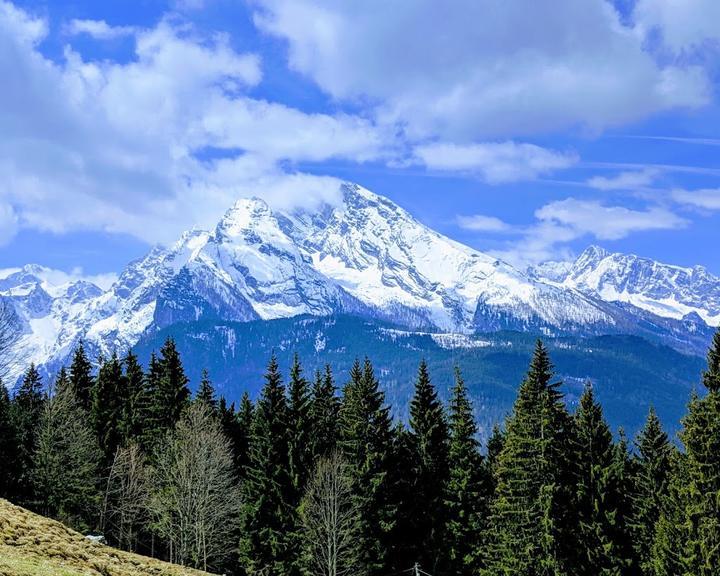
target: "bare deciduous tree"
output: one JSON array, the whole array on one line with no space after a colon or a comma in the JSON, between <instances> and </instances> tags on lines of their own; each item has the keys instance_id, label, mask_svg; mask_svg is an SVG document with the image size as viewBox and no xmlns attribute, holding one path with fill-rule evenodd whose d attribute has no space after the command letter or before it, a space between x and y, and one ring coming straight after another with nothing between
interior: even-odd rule
<instances>
[{"instance_id":1,"label":"bare deciduous tree","mask_svg":"<svg viewBox=\"0 0 720 576\"><path fill-rule=\"evenodd\" d=\"M129 550L135 550L137 546L137 539L139 531L149 518L150 492L150 481L144 454L138 445L132 443L129 447L118 447L108 476L103 504L101 525L104 533L115 541L119 547Z\"/></svg>"},{"instance_id":2,"label":"bare deciduous tree","mask_svg":"<svg viewBox=\"0 0 720 576\"><path fill-rule=\"evenodd\" d=\"M83 523L97 512L96 478L100 452L93 432L85 423L86 418L71 390L66 388L47 400L40 421L34 457L33 481L40 506L44 514L53 516L70 523L79 529L87 528Z\"/></svg>"},{"instance_id":3,"label":"bare deciduous tree","mask_svg":"<svg viewBox=\"0 0 720 576\"><path fill-rule=\"evenodd\" d=\"M361 575L362 570L358 561L357 532L359 521L358 513L353 504L350 478L347 473L347 463L339 452L335 452L318 461L315 472L308 483L301 508L301 514L304 526L305 560L310 573L319 576Z\"/></svg>"},{"instance_id":4,"label":"bare deciduous tree","mask_svg":"<svg viewBox=\"0 0 720 576\"><path fill-rule=\"evenodd\" d=\"M231 448L217 420L202 403L194 403L186 411L173 432L158 452L152 505L160 535L168 542L170 561L206 570L220 565L235 547L236 527L239 509L239 493L235 482Z\"/></svg>"}]
</instances>

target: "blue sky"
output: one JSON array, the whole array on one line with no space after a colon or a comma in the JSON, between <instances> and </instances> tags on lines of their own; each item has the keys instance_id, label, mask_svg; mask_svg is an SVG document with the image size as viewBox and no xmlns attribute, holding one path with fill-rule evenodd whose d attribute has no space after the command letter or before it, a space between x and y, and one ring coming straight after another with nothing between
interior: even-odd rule
<instances>
[{"instance_id":1,"label":"blue sky","mask_svg":"<svg viewBox=\"0 0 720 576\"><path fill-rule=\"evenodd\" d=\"M720 4L717 0L533 0L395 1L267 0L19 1L0 0L0 241L0 269L34 262L78 275L116 272L155 243L169 243L190 226L211 226L238 196L257 195L283 207L333 201L339 180L352 180L399 203L426 224L452 237L524 267L543 260L572 257L590 243L684 265L701 264L720 275L720 108L718 104Z\"/></svg>"}]
</instances>

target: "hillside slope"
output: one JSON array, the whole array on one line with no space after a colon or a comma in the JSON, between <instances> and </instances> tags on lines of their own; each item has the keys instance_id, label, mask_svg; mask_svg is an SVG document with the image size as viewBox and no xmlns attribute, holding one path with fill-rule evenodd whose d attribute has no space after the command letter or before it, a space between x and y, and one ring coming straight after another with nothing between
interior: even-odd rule
<instances>
[{"instance_id":1,"label":"hillside slope","mask_svg":"<svg viewBox=\"0 0 720 576\"><path fill-rule=\"evenodd\" d=\"M60 523L38 515L0 499L0 576L166 576L201 576L207 573L181 567L95 543Z\"/></svg>"}]
</instances>

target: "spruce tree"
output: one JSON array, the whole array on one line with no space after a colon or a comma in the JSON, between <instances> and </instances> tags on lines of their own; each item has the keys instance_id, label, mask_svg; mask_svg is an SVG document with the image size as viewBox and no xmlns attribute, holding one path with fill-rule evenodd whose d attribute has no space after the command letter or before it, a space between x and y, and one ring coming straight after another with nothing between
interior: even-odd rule
<instances>
[{"instance_id":1,"label":"spruce tree","mask_svg":"<svg viewBox=\"0 0 720 576\"><path fill-rule=\"evenodd\" d=\"M241 480L246 478L249 464L251 440L253 426L254 408L253 404L247 392L242 395L239 409L236 417L238 434L234 440L234 449L235 465L238 476Z\"/></svg>"},{"instance_id":2,"label":"spruce tree","mask_svg":"<svg viewBox=\"0 0 720 576\"><path fill-rule=\"evenodd\" d=\"M655 576L653 550L656 537L656 527L659 523L662 511L665 510L669 493L670 472L673 455L673 448L653 408L650 408L644 427L639 433L635 442L636 450L634 487L632 499L632 510L629 522L633 545L643 576Z\"/></svg>"},{"instance_id":3,"label":"spruce tree","mask_svg":"<svg viewBox=\"0 0 720 576\"><path fill-rule=\"evenodd\" d=\"M8 391L4 384L0 380L0 464L0 498L14 498L19 475L18 464L18 444L17 431L15 425L12 406Z\"/></svg>"},{"instance_id":4,"label":"spruce tree","mask_svg":"<svg viewBox=\"0 0 720 576\"><path fill-rule=\"evenodd\" d=\"M201 381L195 399L206 406L211 414L217 415L218 407L218 402L216 397L215 390L210 380L208 371L205 368L202 373Z\"/></svg>"},{"instance_id":5,"label":"spruce tree","mask_svg":"<svg viewBox=\"0 0 720 576\"><path fill-rule=\"evenodd\" d=\"M567 508L570 498L567 479L570 419L561 400L558 385L552 382L553 376L552 366L546 348L538 340L528 373L521 386L511 414L507 421L503 447L499 455L495 472L496 492L491 507L491 527L483 575L548 576L565 573L569 554L567 549L570 527Z\"/></svg>"},{"instance_id":6,"label":"spruce tree","mask_svg":"<svg viewBox=\"0 0 720 576\"><path fill-rule=\"evenodd\" d=\"M21 502L30 505L34 505L34 485L32 477L33 457L37 440L39 424L46 400L41 377L34 364L31 364L24 376L23 380L13 400L13 415L14 425L17 435L17 464L18 476L16 488L16 496Z\"/></svg>"},{"instance_id":7,"label":"spruce tree","mask_svg":"<svg viewBox=\"0 0 720 576\"><path fill-rule=\"evenodd\" d=\"M155 393L155 413L160 428L163 434L167 431L172 430L180 418L183 411L188 405L190 397L190 391L188 387L188 379L185 374L181 359L173 338L168 338L161 349L159 363L159 376Z\"/></svg>"},{"instance_id":8,"label":"spruce tree","mask_svg":"<svg viewBox=\"0 0 720 576\"><path fill-rule=\"evenodd\" d=\"M143 408L145 389L145 375L136 355L129 349L122 362L124 369L124 381L126 389L124 395L125 401L122 416L122 428L123 444L127 446L132 442L137 441L141 438L144 424L144 416Z\"/></svg>"},{"instance_id":9,"label":"spruce tree","mask_svg":"<svg viewBox=\"0 0 720 576\"><path fill-rule=\"evenodd\" d=\"M389 408L384 405L384 396L380 389L371 363L367 358L362 367L357 360L351 369L350 380L345 387L340 414L340 447L348 463L353 487L353 501L360 515L359 545L362 557L361 561L364 571L371 576L383 573L392 544L390 540L395 517L391 499L391 484L388 471L393 468L392 455L392 430Z\"/></svg>"},{"instance_id":10,"label":"spruce tree","mask_svg":"<svg viewBox=\"0 0 720 576\"><path fill-rule=\"evenodd\" d=\"M299 505L308 475L311 471L313 455L312 450L312 437L313 429L311 417L312 401L309 384L304 377L298 355L295 353L290 373L289 392L289 404L288 421L290 437L290 471L296 495L295 504Z\"/></svg>"},{"instance_id":11,"label":"spruce tree","mask_svg":"<svg viewBox=\"0 0 720 576\"><path fill-rule=\"evenodd\" d=\"M288 531L297 525L293 503L294 488L290 473L289 451L290 447L288 405L276 358L273 354L265 375L265 383L255 409L248 475L243 485L244 499L242 518L243 525L240 554L243 565L249 574L272 574L278 576L294 575L298 560L297 551L293 549Z\"/></svg>"},{"instance_id":12,"label":"spruce tree","mask_svg":"<svg viewBox=\"0 0 720 576\"><path fill-rule=\"evenodd\" d=\"M577 546L577 555L573 564L573 572L579 576L598 576L625 573L626 564L621 552L621 543L616 538L621 532L617 525L621 512L618 508L621 498L615 449L611 432L605 420L601 406L595 399L592 385L587 385L580 401L579 407L575 415L575 433L573 437L573 460L576 471L575 493L576 511L575 541Z\"/></svg>"},{"instance_id":13,"label":"spruce tree","mask_svg":"<svg viewBox=\"0 0 720 576\"><path fill-rule=\"evenodd\" d=\"M124 434L124 421L126 401L125 394L127 390L121 363L117 355L113 354L109 360L102 362L98 373L93 391L92 420L103 456L103 462L106 467L110 465L117 449L122 445Z\"/></svg>"},{"instance_id":14,"label":"spruce tree","mask_svg":"<svg viewBox=\"0 0 720 576\"><path fill-rule=\"evenodd\" d=\"M446 543L449 560L449 573L458 574L476 574L480 567L482 539L486 526L490 493L486 466L480 453L477 438L477 427L474 419L472 406L460 369L455 368L455 385L452 392L449 411L450 438L449 451L449 479L446 492L447 524Z\"/></svg>"},{"instance_id":15,"label":"spruce tree","mask_svg":"<svg viewBox=\"0 0 720 576\"><path fill-rule=\"evenodd\" d=\"M709 576L716 573L720 562L720 331L715 336L708 357L708 368L703 377L703 383L707 390L705 398L694 397L689 405L688 413L682 421L683 427L680 437L685 449L686 456L682 469L684 476L679 496L684 508L682 525L686 527L681 556L684 572L696 576Z\"/></svg>"},{"instance_id":16,"label":"spruce tree","mask_svg":"<svg viewBox=\"0 0 720 576\"><path fill-rule=\"evenodd\" d=\"M89 412L91 410L93 401L92 396L92 392L94 385L94 380L92 374L92 365L86 353L83 341L81 340L74 352L70 368L70 382L74 393L81 407Z\"/></svg>"},{"instance_id":17,"label":"spruce tree","mask_svg":"<svg viewBox=\"0 0 720 576\"><path fill-rule=\"evenodd\" d=\"M418 560L418 541L414 531L415 518L419 507L416 491L416 480L413 472L419 468L417 452L415 448L415 440L412 433L400 422L393 430L392 466L388 473L388 484L390 488L390 503L395 515L395 519L389 541L390 545L386 557L386 571L393 573L406 572L408 567L413 566Z\"/></svg>"},{"instance_id":18,"label":"spruce tree","mask_svg":"<svg viewBox=\"0 0 720 576\"><path fill-rule=\"evenodd\" d=\"M142 392L138 398L136 410L139 427L139 442L145 454L153 456L156 448L163 439L167 431L163 426L164 418L162 413L163 407L160 401L160 382L162 374L161 362L153 351L150 358L148 369L143 382Z\"/></svg>"},{"instance_id":19,"label":"spruce tree","mask_svg":"<svg viewBox=\"0 0 720 576\"><path fill-rule=\"evenodd\" d=\"M335 383L330 365L326 365L324 373L317 371L312 391L311 420L313 425L312 442L312 448L314 459L329 455L335 450L338 436L338 421L340 405L340 400L337 396Z\"/></svg>"},{"instance_id":20,"label":"spruce tree","mask_svg":"<svg viewBox=\"0 0 720 576\"><path fill-rule=\"evenodd\" d=\"M421 566L432 573L445 570L446 558L445 527L447 519L445 500L448 478L448 449L449 439L447 422L442 404L435 388L431 382L426 362L422 360L418 369L414 395L410 404L410 426L414 441L418 467L413 471L416 483L415 491L418 508L414 516L413 529L418 547L417 560Z\"/></svg>"}]
</instances>

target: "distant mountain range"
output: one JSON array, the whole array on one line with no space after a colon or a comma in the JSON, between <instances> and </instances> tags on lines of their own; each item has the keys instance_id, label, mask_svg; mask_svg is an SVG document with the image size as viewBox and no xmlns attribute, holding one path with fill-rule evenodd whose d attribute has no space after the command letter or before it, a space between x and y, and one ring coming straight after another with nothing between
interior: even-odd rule
<instances>
[{"instance_id":1,"label":"distant mountain range","mask_svg":"<svg viewBox=\"0 0 720 576\"><path fill-rule=\"evenodd\" d=\"M275 210L258 198L237 200L214 229L185 232L171 248L153 248L145 257L129 264L107 291L85 281L54 285L45 269L32 264L0 276L0 296L13 303L31 358L52 374L82 338L95 354L108 354L147 342L172 325L200 323L205 326L305 317L347 316L403 331L447 334L434 337L448 347L463 348L474 334L507 331L543 335L548 338L635 335L690 355L703 355L715 327L720 326L720 280L701 267L681 268L630 255L610 253L591 246L573 262L549 262L524 271L430 230L396 204L355 184L342 185L342 202L311 210ZM365 354L361 348L350 353Z\"/></svg>"}]
</instances>

